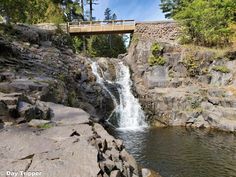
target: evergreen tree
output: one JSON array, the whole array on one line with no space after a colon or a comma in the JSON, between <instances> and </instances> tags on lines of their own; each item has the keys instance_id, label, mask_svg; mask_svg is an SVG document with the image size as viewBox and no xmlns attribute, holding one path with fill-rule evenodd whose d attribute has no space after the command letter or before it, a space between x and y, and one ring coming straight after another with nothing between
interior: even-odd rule
<instances>
[{"instance_id":1,"label":"evergreen tree","mask_svg":"<svg viewBox=\"0 0 236 177\"><path fill-rule=\"evenodd\" d=\"M168 18L169 18L173 17L174 13L175 15L181 7L181 0L161 0L161 2L160 7L163 12L164 14L165 12L165 17Z\"/></svg>"},{"instance_id":2,"label":"evergreen tree","mask_svg":"<svg viewBox=\"0 0 236 177\"><path fill-rule=\"evenodd\" d=\"M104 18L105 16L104 20L111 20L112 18L111 13L111 9L107 8L106 7L104 14Z\"/></svg>"},{"instance_id":3,"label":"evergreen tree","mask_svg":"<svg viewBox=\"0 0 236 177\"><path fill-rule=\"evenodd\" d=\"M111 19L113 20L117 20L117 16L114 12Z\"/></svg>"}]
</instances>

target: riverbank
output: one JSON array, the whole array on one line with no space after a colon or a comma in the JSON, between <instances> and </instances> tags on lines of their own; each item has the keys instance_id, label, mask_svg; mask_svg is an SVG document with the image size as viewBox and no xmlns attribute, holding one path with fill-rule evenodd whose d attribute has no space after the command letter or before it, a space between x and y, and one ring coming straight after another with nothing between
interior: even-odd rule
<instances>
[{"instance_id":1,"label":"riverbank","mask_svg":"<svg viewBox=\"0 0 236 177\"><path fill-rule=\"evenodd\" d=\"M138 176L139 170L137 165L133 157L127 153L121 140L115 139L110 135L107 132L100 124L92 122L88 113L78 108L74 108L52 103L42 103L50 108L54 115L52 119L49 121L34 119L27 123L23 123L14 126L7 125L2 129L0 131L0 151L1 155L0 164L0 171L4 174L10 172L12 176L18 172L20 177L20 170L28 173L33 172L39 172L39 176L47 177L60 176L79 176L83 177L88 176L121 176L121 174L125 176Z\"/></svg>"},{"instance_id":2,"label":"riverbank","mask_svg":"<svg viewBox=\"0 0 236 177\"><path fill-rule=\"evenodd\" d=\"M93 75L91 67L91 60L75 54L71 45L69 36L58 31L44 30L36 27L25 25L16 25L10 26L0 25L0 129L0 162L0 170L2 175L15 175L18 171L18 175L26 175L34 173L39 176L82 176L142 176L142 173L135 160L125 149L121 140L115 139L107 133L105 129L96 122L103 122L113 110L114 106L110 95L96 81L96 77Z\"/></svg>"},{"instance_id":3,"label":"riverbank","mask_svg":"<svg viewBox=\"0 0 236 177\"><path fill-rule=\"evenodd\" d=\"M236 80L235 76L236 66L236 49L233 45L223 49L222 48L214 49L190 45L180 45L178 39L178 26L174 23L168 26L162 25L155 25L154 29L158 28L159 33L154 32L152 26L145 26L144 31L142 27L136 29L128 54L124 59L130 66L132 73L132 78L137 95L142 106L146 114L148 122L155 127L177 126L216 129L231 132L236 132Z\"/></svg>"}]
</instances>

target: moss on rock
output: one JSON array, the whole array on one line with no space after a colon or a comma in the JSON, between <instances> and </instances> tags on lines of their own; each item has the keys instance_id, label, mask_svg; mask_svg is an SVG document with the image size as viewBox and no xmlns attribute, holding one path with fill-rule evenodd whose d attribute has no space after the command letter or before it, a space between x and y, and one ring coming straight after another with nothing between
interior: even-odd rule
<instances>
[{"instance_id":1,"label":"moss on rock","mask_svg":"<svg viewBox=\"0 0 236 177\"><path fill-rule=\"evenodd\" d=\"M214 66L212 69L215 71L225 73L230 73L230 69L225 66Z\"/></svg>"}]
</instances>

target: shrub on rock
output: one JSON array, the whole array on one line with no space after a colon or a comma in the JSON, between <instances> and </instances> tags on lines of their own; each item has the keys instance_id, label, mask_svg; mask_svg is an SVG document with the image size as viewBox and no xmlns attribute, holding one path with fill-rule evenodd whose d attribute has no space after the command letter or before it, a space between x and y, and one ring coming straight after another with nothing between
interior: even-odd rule
<instances>
[{"instance_id":1,"label":"shrub on rock","mask_svg":"<svg viewBox=\"0 0 236 177\"><path fill-rule=\"evenodd\" d=\"M152 53L150 57L148 59L148 63L150 66L159 65L164 65L166 63L166 59L162 56L163 52L163 47L158 44L159 43L154 43L151 47L151 53Z\"/></svg>"}]
</instances>

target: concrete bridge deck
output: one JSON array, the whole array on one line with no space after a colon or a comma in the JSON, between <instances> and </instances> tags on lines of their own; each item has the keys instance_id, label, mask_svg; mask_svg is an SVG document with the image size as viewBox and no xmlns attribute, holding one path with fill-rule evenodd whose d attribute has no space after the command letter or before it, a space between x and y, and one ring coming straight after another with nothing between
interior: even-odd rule
<instances>
[{"instance_id":1,"label":"concrete bridge deck","mask_svg":"<svg viewBox=\"0 0 236 177\"><path fill-rule=\"evenodd\" d=\"M67 32L72 35L84 35L89 34L87 35L97 34L101 34L124 33L133 33L135 29L135 26L136 24L134 20L114 20L110 21L93 21L75 22L71 22L67 24Z\"/></svg>"}]
</instances>

